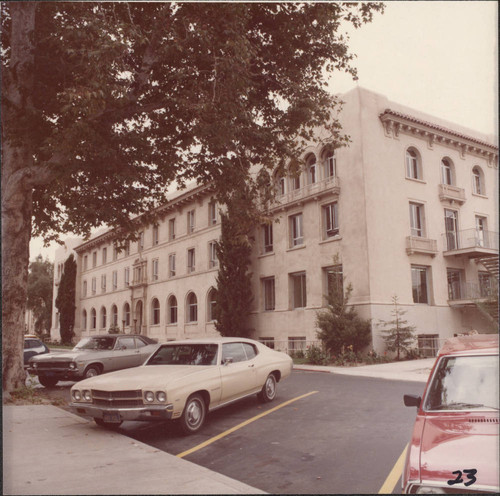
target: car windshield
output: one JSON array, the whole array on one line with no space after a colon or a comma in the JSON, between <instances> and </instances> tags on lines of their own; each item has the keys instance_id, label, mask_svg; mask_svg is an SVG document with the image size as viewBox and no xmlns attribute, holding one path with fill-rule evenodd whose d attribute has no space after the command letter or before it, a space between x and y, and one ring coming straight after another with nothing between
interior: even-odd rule
<instances>
[{"instance_id":1,"label":"car windshield","mask_svg":"<svg viewBox=\"0 0 500 496\"><path fill-rule=\"evenodd\" d=\"M182 345L165 345L160 347L150 358L146 363L146 365L216 365L218 344L184 344Z\"/></svg>"},{"instance_id":2,"label":"car windshield","mask_svg":"<svg viewBox=\"0 0 500 496\"><path fill-rule=\"evenodd\" d=\"M454 410L499 409L499 387L498 383L499 363L499 356L476 356L446 357L442 359L431 383L424 406L424 410Z\"/></svg>"},{"instance_id":3,"label":"car windshield","mask_svg":"<svg viewBox=\"0 0 500 496\"><path fill-rule=\"evenodd\" d=\"M79 342L74 348L74 350L83 350L81 349L90 350L112 350L115 342L115 337L110 337L104 336L102 337L88 337L82 338Z\"/></svg>"}]
</instances>

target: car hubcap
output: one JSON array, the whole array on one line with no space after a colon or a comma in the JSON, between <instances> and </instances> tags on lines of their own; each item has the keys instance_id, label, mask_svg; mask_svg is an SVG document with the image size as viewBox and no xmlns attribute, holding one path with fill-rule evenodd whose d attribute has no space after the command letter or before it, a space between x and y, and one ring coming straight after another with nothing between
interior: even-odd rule
<instances>
[{"instance_id":1,"label":"car hubcap","mask_svg":"<svg viewBox=\"0 0 500 496\"><path fill-rule=\"evenodd\" d=\"M94 369L89 369L91 370L87 371L86 376L88 378L93 377L98 375L96 370Z\"/></svg>"},{"instance_id":2,"label":"car hubcap","mask_svg":"<svg viewBox=\"0 0 500 496\"><path fill-rule=\"evenodd\" d=\"M195 427L200 421L202 416L202 408L198 401L193 401L188 405L187 418L188 423L191 427Z\"/></svg>"},{"instance_id":3,"label":"car hubcap","mask_svg":"<svg viewBox=\"0 0 500 496\"><path fill-rule=\"evenodd\" d=\"M273 398L275 394L275 383L272 377L269 377L266 382L266 393L269 398Z\"/></svg>"}]
</instances>

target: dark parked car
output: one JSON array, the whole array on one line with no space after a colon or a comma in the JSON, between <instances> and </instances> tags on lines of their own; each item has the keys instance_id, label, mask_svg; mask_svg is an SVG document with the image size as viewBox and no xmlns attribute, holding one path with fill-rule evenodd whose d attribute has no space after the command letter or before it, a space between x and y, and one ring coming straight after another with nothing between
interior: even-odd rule
<instances>
[{"instance_id":1,"label":"dark parked car","mask_svg":"<svg viewBox=\"0 0 500 496\"><path fill-rule=\"evenodd\" d=\"M120 334L107 334L84 337L71 351L50 353L44 356L31 358L29 362L29 372L38 376L40 383L46 387L54 387L59 380L65 380L74 381L95 376L103 373L142 365L147 358L157 349L158 345L156 340L142 335Z\"/></svg>"},{"instance_id":2,"label":"dark parked car","mask_svg":"<svg viewBox=\"0 0 500 496\"><path fill-rule=\"evenodd\" d=\"M28 365L29 359L37 355L49 353L49 348L38 338L29 336L24 338L24 363L25 369Z\"/></svg>"},{"instance_id":3,"label":"dark parked car","mask_svg":"<svg viewBox=\"0 0 500 496\"><path fill-rule=\"evenodd\" d=\"M440 350L423 396L405 395L404 402L406 406L416 406L418 410L413 432L406 457L406 462L402 478L402 493L419 494L457 493L461 494L499 492L499 383L499 335L460 336L448 340Z\"/></svg>"}]
</instances>

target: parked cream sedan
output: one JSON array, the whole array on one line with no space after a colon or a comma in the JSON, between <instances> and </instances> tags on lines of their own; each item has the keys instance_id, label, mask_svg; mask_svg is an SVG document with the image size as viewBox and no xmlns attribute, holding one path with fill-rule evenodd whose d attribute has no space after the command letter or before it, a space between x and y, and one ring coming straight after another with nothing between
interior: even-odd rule
<instances>
[{"instance_id":1,"label":"parked cream sedan","mask_svg":"<svg viewBox=\"0 0 500 496\"><path fill-rule=\"evenodd\" d=\"M256 393L263 402L273 401L277 392L277 383L291 374L293 363L287 354L275 351L256 341L242 338L216 338L210 339L171 342L161 345L142 366L90 378L82 381L72 387L70 406L75 413L93 417L98 425L111 427L120 425L124 420L143 420L147 421L171 419L179 419L183 431L187 434L196 432L203 426L207 412Z\"/></svg>"}]
</instances>

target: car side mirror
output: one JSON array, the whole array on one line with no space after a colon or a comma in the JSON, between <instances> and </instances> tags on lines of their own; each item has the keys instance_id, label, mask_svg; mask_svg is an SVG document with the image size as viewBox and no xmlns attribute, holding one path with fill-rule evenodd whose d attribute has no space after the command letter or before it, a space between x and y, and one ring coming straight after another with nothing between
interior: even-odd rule
<instances>
[{"instance_id":1,"label":"car side mirror","mask_svg":"<svg viewBox=\"0 0 500 496\"><path fill-rule=\"evenodd\" d=\"M230 364L231 363L233 363L233 358L231 357L225 357L223 361L223 365L226 366Z\"/></svg>"},{"instance_id":2,"label":"car side mirror","mask_svg":"<svg viewBox=\"0 0 500 496\"><path fill-rule=\"evenodd\" d=\"M404 405L408 407L412 407L413 406L419 408L421 403L422 399L420 396L416 395L404 395Z\"/></svg>"}]
</instances>

